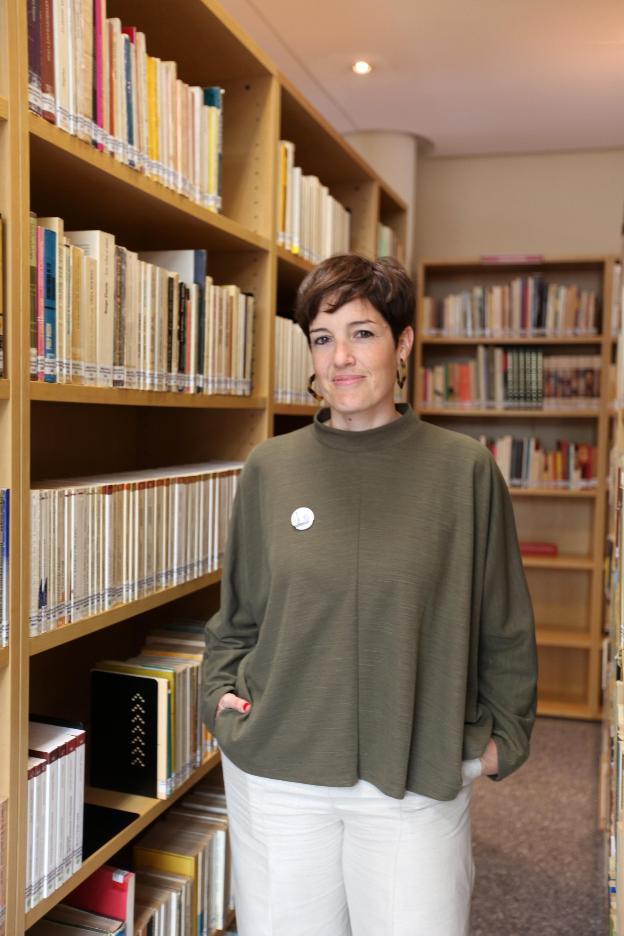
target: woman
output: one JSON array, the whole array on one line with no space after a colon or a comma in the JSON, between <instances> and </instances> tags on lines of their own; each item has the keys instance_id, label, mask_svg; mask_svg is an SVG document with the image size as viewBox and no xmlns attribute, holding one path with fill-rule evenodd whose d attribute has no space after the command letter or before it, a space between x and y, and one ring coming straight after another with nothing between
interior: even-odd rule
<instances>
[{"instance_id":1,"label":"woman","mask_svg":"<svg viewBox=\"0 0 624 936\"><path fill-rule=\"evenodd\" d=\"M394 382L403 380L413 341L414 294L411 282L398 262L345 255L325 260L304 281L297 296L296 318L311 343L316 391L326 403L312 425L258 445L245 464L234 509L222 583L222 607L206 629L204 716L220 742L230 822L239 933L247 936L467 936L473 874L469 812L471 781L483 772L500 781L525 762L535 712L536 652L531 608L518 549L510 499L502 477L487 450L472 439L422 422L407 405L394 406Z\"/></svg>"}]
</instances>

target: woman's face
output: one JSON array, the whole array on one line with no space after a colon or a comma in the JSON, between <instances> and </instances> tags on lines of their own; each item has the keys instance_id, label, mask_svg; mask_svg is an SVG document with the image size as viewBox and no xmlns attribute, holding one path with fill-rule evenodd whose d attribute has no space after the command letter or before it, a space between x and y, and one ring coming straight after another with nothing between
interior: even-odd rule
<instances>
[{"instance_id":1,"label":"woman's face","mask_svg":"<svg viewBox=\"0 0 624 936\"><path fill-rule=\"evenodd\" d=\"M316 380L316 388L330 408L332 425L337 428L358 429L374 428L397 418L394 403L394 385L400 359L407 360L413 341L413 331L410 326L405 329L395 347L391 327L367 299L354 299L333 312L320 311L311 323L309 333Z\"/></svg>"}]
</instances>

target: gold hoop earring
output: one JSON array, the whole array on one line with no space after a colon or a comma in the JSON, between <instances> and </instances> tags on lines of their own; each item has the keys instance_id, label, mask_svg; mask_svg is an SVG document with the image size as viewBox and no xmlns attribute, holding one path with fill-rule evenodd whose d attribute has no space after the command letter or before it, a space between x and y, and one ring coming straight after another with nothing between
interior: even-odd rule
<instances>
[{"instance_id":1,"label":"gold hoop earring","mask_svg":"<svg viewBox=\"0 0 624 936\"><path fill-rule=\"evenodd\" d=\"M307 389L308 392L315 400L319 402L323 399L322 395L318 394L314 387L314 383L316 375L313 373L310 377L308 382Z\"/></svg>"},{"instance_id":2,"label":"gold hoop earring","mask_svg":"<svg viewBox=\"0 0 624 936\"><path fill-rule=\"evenodd\" d=\"M397 369L397 382L400 389L404 387L407 377L407 368L405 360L400 359L399 366Z\"/></svg>"}]
</instances>

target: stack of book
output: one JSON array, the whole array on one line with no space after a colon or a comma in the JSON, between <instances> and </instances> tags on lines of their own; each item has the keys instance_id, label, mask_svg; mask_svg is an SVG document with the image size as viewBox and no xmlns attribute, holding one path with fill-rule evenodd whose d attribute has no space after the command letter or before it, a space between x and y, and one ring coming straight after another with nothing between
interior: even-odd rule
<instances>
[{"instance_id":1,"label":"stack of book","mask_svg":"<svg viewBox=\"0 0 624 936\"><path fill-rule=\"evenodd\" d=\"M582 489L595 487L597 483L596 473L598 461L597 447L588 443L559 440L554 448L546 449L537 437L514 438L510 434L495 439L480 436L479 440L491 451L508 485L521 488L539 488Z\"/></svg>"},{"instance_id":2,"label":"stack of book","mask_svg":"<svg viewBox=\"0 0 624 936\"><path fill-rule=\"evenodd\" d=\"M85 762L85 733L83 729L33 720L29 723L27 864L26 869L26 910L32 908L42 899L48 896L77 870L82 863L84 788Z\"/></svg>"},{"instance_id":3,"label":"stack of book","mask_svg":"<svg viewBox=\"0 0 624 936\"><path fill-rule=\"evenodd\" d=\"M404 254L403 245L400 239L390 226L378 222L377 229L377 257L393 257L403 264L404 260Z\"/></svg>"},{"instance_id":4,"label":"stack of book","mask_svg":"<svg viewBox=\"0 0 624 936\"><path fill-rule=\"evenodd\" d=\"M312 404L315 400L307 391L308 380L313 371L312 359L308 342L302 330L295 322L278 315L276 319L275 348L275 399L276 403L297 404Z\"/></svg>"},{"instance_id":5,"label":"stack of book","mask_svg":"<svg viewBox=\"0 0 624 936\"><path fill-rule=\"evenodd\" d=\"M5 797L0 797L0 936L5 936L6 924L7 855L8 810L8 799Z\"/></svg>"},{"instance_id":6,"label":"stack of book","mask_svg":"<svg viewBox=\"0 0 624 936\"><path fill-rule=\"evenodd\" d=\"M0 489L0 647L7 646L9 635L9 553L10 531L10 520L9 513L10 493L8 489Z\"/></svg>"},{"instance_id":7,"label":"stack of book","mask_svg":"<svg viewBox=\"0 0 624 936\"><path fill-rule=\"evenodd\" d=\"M575 285L563 285L547 282L540 273L527 276L514 278L509 284L476 287L438 299L427 295L423 301L423 334L473 337L594 335L598 330L600 302L595 292Z\"/></svg>"},{"instance_id":8,"label":"stack of book","mask_svg":"<svg viewBox=\"0 0 624 936\"><path fill-rule=\"evenodd\" d=\"M37 635L171 586L177 585L214 571L221 565L235 489L242 465L238 462L216 462L190 465L41 484L31 491L31 573L30 634Z\"/></svg>"},{"instance_id":9,"label":"stack of book","mask_svg":"<svg viewBox=\"0 0 624 936\"><path fill-rule=\"evenodd\" d=\"M29 936L133 936L132 925L128 926L123 922L110 917L85 911L71 906L65 903L58 904L28 930Z\"/></svg>"},{"instance_id":10,"label":"stack of book","mask_svg":"<svg viewBox=\"0 0 624 936\"><path fill-rule=\"evenodd\" d=\"M153 251L138 254L116 244L113 235L98 230L66 232L62 218L38 218L30 214L30 377L38 381L191 393L246 395L251 394L255 300L235 285L217 286L206 272L206 250Z\"/></svg>"},{"instance_id":11,"label":"stack of book","mask_svg":"<svg viewBox=\"0 0 624 936\"><path fill-rule=\"evenodd\" d=\"M215 930L224 930L227 913L233 906L231 887L231 867L225 799L224 795L201 783L187 796L174 806L138 841L133 850L133 861L137 876L137 900L139 896L139 885L148 882L154 887L172 889L179 877L190 879L190 928L182 931L194 934L211 933Z\"/></svg>"},{"instance_id":12,"label":"stack of book","mask_svg":"<svg viewBox=\"0 0 624 936\"><path fill-rule=\"evenodd\" d=\"M538 349L508 349L479 345L474 359L465 361L449 361L421 368L421 398L423 406L436 407L551 409L571 408L598 409L600 397L601 355L546 355Z\"/></svg>"},{"instance_id":13,"label":"stack of book","mask_svg":"<svg viewBox=\"0 0 624 936\"><path fill-rule=\"evenodd\" d=\"M116 936L132 936L134 929L135 903L135 876L133 872L103 864L62 902L52 908L40 922L28 932L43 936L67 933L67 936L92 933L109 934Z\"/></svg>"},{"instance_id":14,"label":"stack of book","mask_svg":"<svg viewBox=\"0 0 624 936\"><path fill-rule=\"evenodd\" d=\"M300 167L295 166L295 144L283 139L280 143L278 202L278 245L312 263L317 263L335 254L348 252L350 248L350 212L330 195L328 187L323 185L317 176L304 176Z\"/></svg>"},{"instance_id":15,"label":"stack of book","mask_svg":"<svg viewBox=\"0 0 624 936\"><path fill-rule=\"evenodd\" d=\"M101 660L91 672L91 783L96 786L143 796L165 799L189 778L215 746L214 740L203 724L201 710L202 698L204 631L205 621L178 621L149 634L139 655L123 661Z\"/></svg>"},{"instance_id":16,"label":"stack of book","mask_svg":"<svg viewBox=\"0 0 624 936\"><path fill-rule=\"evenodd\" d=\"M177 63L147 54L145 35L133 26L123 26L120 18L106 16L106 0L28 0L28 52L29 108L64 130L112 154L121 162L142 172L212 211L221 208L222 88L190 86L177 77Z\"/></svg>"}]
</instances>

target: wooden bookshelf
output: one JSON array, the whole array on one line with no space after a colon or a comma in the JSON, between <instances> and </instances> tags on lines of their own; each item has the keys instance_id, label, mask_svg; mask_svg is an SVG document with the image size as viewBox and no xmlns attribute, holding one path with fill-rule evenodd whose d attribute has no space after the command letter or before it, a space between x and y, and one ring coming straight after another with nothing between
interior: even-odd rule
<instances>
[{"instance_id":1,"label":"wooden bookshelf","mask_svg":"<svg viewBox=\"0 0 624 936\"><path fill-rule=\"evenodd\" d=\"M606 378L601 383L601 395L596 408L503 409L453 406L434 408L420 403L421 383L416 377L414 404L421 417L469 434L518 435L560 436L592 442L598 447L597 483L590 487L510 487L520 539L555 541L560 548L557 556L523 556L523 562L535 609L540 667L538 711L542 714L595 719L601 714L600 677L602 582L607 432L609 423ZM553 256L529 265L517 263L489 264L473 258L426 260L421 263L418 280L419 322L423 322L424 297L429 294L439 299L475 285L493 285L507 282L514 276L540 272L547 280L596 289L601 301L603 325L600 334L507 338L417 334L416 350L417 375L424 363L455 359L477 345L548 347L549 352L600 354L602 375L607 375L611 343L610 326L612 257L561 257Z\"/></svg>"},{"instance_id":2,"label":"wooden bookshelf","mask_svg":"<svg viewBox=\"0 0 624 936\"><path fill-rule=\"evenodd\" d=\"M246 396L195 394L114 388L109 388L38 382L32 381L30 387L30 399L41 402L82 403L99 405L180 408L189 408L227 410L263 410L266 406L266 398L254 395Z\"/></svg>"},{"instance_id":3,"label":"wooden bookshelf","mask_svg":"<svg viewBox=\"0 0 624 936\"><path fill-rule=\"evenodd\" d=\"M88 674L96 660L135 653L146 629L172 614L210 615L218 605L219 572L173 587L41 635L30 637L30 485L55 479L220 459L244 459L253 447L284 427L311 419L317 406L273 406L276 310L291 307L296 289L312 265L276 246L278 140L285 137L296 142L298 162L306 173L315 173L353 214L351 249L374 255L377 221L381 220L404 232L406 208L399 197L283 77L263 51L247 39L214 0L185 0L155 8L151 0L107 0L107 13L145 32L149 54L177 62L179 77L190 84L225 88L222 175L223 212L216 214L28 111L27 5L21 0L0 1L0 111L0 212L5 222L6 373L0 381L0 486L11 488L10 648L0 648L0 795L8 795L7 934L19 936L100 865L114 856L220 761L215 754L168 800L145 800L88 788L87 801L136 811L140 816L101 848L59 890L26 914L24 907L27 825L28 712L89 719ZM133 250L204 248L208 255L208 271L216 283L232 282L256 296L253 392L247 397L159 392L32 382L29 377L29 212L64 218L66 230L99 229L112 233L117 243Z\"/></svg>"},{"instance_id":4,"label":"wooden bookshelf","mask_svg":"<svg viewBox=\"0 0 624 936\"><path fill-rule=\"evenodd\" d=\"M280 415L289 416L287 415L298 416L313 417L319 410L319 405L293 404L274 404L273 410L275 415Z\"/></svg>"}]
</instances>

